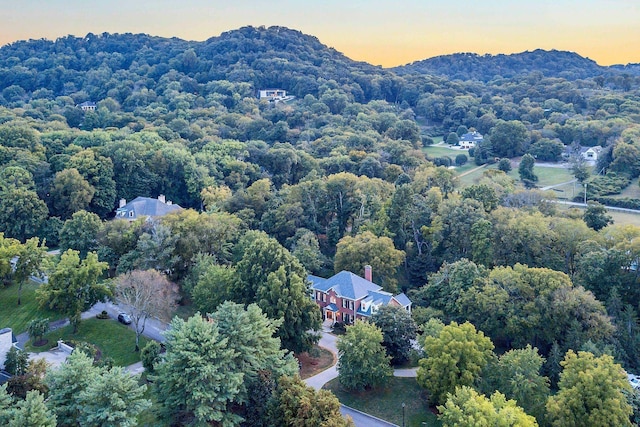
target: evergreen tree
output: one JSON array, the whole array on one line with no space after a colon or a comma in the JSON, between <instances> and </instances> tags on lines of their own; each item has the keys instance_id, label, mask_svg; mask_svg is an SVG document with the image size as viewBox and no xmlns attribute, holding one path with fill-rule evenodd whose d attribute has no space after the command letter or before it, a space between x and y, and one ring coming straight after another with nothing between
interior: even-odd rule
<instances>
[{"instance_id":1,"label":"evergreen tree","mask_svg":"<svg viewBox=\"0 0 640 427\"><path fill-rule=\"evenodd\" d=\"M50 412L45 404L43 395L36 391L29 391L26 396L25 400L18 403L16 409L7 427L56 427L56 416Z\"/></svg>"}]
</instances>

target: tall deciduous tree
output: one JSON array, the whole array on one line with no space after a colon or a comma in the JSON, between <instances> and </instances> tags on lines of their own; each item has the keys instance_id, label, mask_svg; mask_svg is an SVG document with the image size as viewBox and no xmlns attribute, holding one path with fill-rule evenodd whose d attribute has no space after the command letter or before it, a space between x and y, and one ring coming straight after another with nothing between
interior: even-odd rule
<instances>
[{"instance_id":1,"label":"tall deciduous tree","mask_svg":"<svg viewBox=\"0 0 640 427\"><path fill-rule=\"evenodd\" d=\"M77 169L66 169L57 173L52 184L51 193L51 197L54 213L60 216L64 219L69 218L75 212L86 209L89 205L95 193L95 188L90 185L82 176Z\"/></svg>"},{"instance_id":2,"label":"tall deciduous tree","mask_svg":"<svg viewBox=\"0 0 640 427\"><path fill-rule=\"evenodd\" d=\"M278 334L284 347L295 352L308 351L318 338L314 331L319 331L321 324L321 315L317 305L310 300L308 286L306 279L307 274L300 262L275 240L262 233L248 233L237 248L244 248L244 254L236 266L239 278L231 291L234 301L246 304L256 302L265 313L272 319L284 318L284 323Z\"/></svg>"},{"instance_id":3,"label":"tall deciduous tree","mask_svg":"<svg viewBox=\"0 0 640 427\"><path fill-rule=\"evenodd\" d=\"M378 310L371 318L372 323L376 325L383 332L383 345L394 364L402 364L409 359L412 346L412 340L416 339L417 327L409 312L401 307L386 305L379 308Z\"/></svg>"},{"instance_id":4,"label":"tall deciduous tree","mask_svg":"<svg viewBox=\"0 0 640 427\"><path fill-rule=\"evenodd\" d=\"M596 357L590 352L575 352L569 349L562 363L564 369L560 375L559 392L548 399L546 407L552 426L591 426L595 427L614 426L632 426L629 418L632 413L632 409L622 391L632 389L622 367L614 362L613 357L606 355Z\"/></svg>"},{"instance_id":5,"label":"tall deciduous tree","mask_svg":"<svg viewBox=\"0 0 640 427\"><path fill-rule=\"evenodd\" d=\"M528 137L528 133L526 127L519 121L507 121L499 120L491 131L490 138L495 156L511 158L521 155L525 152L525 147Z\"/></svg>"},{"instance_id":6,"label":"tall deciduous tree","mask_svg":"<svg viewBox=\"0 0 640 427\"><path fill-rule=\"evenodd\" d=\"M102 226L102 222L99 216L93 213L82 210L74 213L70 219L66 220L60 232L60 248L63 252L68 249L73 249L79 251L81 257L86 257L89 252L97 250L98 246L97 238Z\"/></svg>"},{"instance_id":7,"label":"tall deciduous tree","mask_svg":"<svg viewBox=\"0 0 640 427\"><path fill-rule=\"evenodd\" d=\"M539 178L535 174L533 170L535 162L535 158L529 154L525 154L521 159L518 170L520 178L525 184L528 182L537 182Z\"/></svg>"},{"instance_id":8,"label":"tall deciduous tree","mask_svg":"<svg viewBox=\"0 0 640 427\"><path fill-rule=\"evenodd\" d=\"M7 237L11 237L23 241L30 237L34 236L43 225L49 213L47 206L38 196L35 191L19 188L12 189L0 192L0 231L4 233Z\"/></svg>"},{"instance_id":9,"label":"tall deciduous tree","mask_svg":"<svg viewBox=\"0 0 640 427\"><path fill-rule=\"evenodd\" d=\"M350 418L344 418L340 412L340 402L331 392L324 390L316 391L304 383L298 376L292 377L283 376L278 381L272 402L272 408L270 412L270 417L277 425L307 427L320 426L349 427L354 425Z\"/></svg>"},{"instance_id":10,"label":"tall deciduous tree","mask_svg":"<svg viewBox=\"0 0 640 427\"><path fill-rule=\"evenodd\" d=\"M613 224L613 218L608 214L605 206L597 202L589 202L587 208L584 213L583 219L587 225L594 230L598 231L610 224Z\"/></svg>"},{"instance_id":11,"label":"tall deciduous tree","mask_svg":"<svg viewBox=\"0 0 640 427\"><path fill-rule=\"evenodd\" d=\"M529 345L525 348L510 350L502 355L491 371L493 379L492 383L494 387L508 398L518 402L525 412L536 417L541 423L544 419L545 413L545 404L549 394L549 379L540 374L545 359L539 355L537 349Z\"/></svg>"},{"instance_id":12,"label":"tall deciduous tree","mask_svg":"<svg viewBox=\"0 0 640 427\"><path fill-rule=\"evenodd\" d=\"M444 405L437 407L440 412L439 417L444 427L467 426L498 426L521 427L537 427L538 425L534 417L527 415L523 409L518 406L514 400L508 400L503 394L496 392L488 399L483 395L478 394L475 390L466 385L456 389L455 393L450 393Z\"/></svg>"},{"instance_id":13,"label":"tall deciduous tree","mask_svg":"<svg viewBox=\"0 0 640 427\"><path fill-rule=\"evenodd\" d=\"M43 270L46 264L46 254L47 248L44 241L41 241L36 237L27 240L21 247L16 254L17 258L13 275L14 281L18 283L18 305L21 305L21 295L23 285L33 276L41 276Z\"/></svg>"},{"instance_id":14,"label":"tall deciduous tree","mask_svg":"<svg viewBox=\"0 0 640 427\"><path fill-rule=\"evenodd\" d=\"M47 306L68 316L76 332L81 319L81 313L96 303L112 295L112 286L107 282L99 281L103 271L107 269L108 264L99 261L95 253L89 253L86 258L81 260L78 251L69 249L62 254L59 262L50 276L48 282L42 284L37 291L37 298L41 307Z\"/></svg>"},{"instance_id":15,"label":"tall deciduous tree","mask_svg":"<svg viewBox=\"0 0 640 427\"><path fill-rule=\"evenodd\" d=\"M405 253L395 248L392 240L387 237L378 237L368 231L359 234L354 237L348 236L343 237L338 243L334 266L336 272L347 270L361 275L366 264L372 266L376 281L388 291L393 292L397 291L397 282L395 278L396 270L400 266L404 259Z\"/></svg>"},{"instance_id":16,"label":"tall deciduous tree","mask_svg":"<svg viewBox=\"0 0 640 427\"><path fill-rule=\"evenodd\" d=\"M386 355L385 350L382 344L383 340L382 332L377 326L363 321L359 321L348 327L345 335L338 340L337 346L339 354L338 369L340 383L346 388L354 390L363 390L383 385L392 376L393 372L390 366L390 356Z\"/></svg>"},{"instance_id":17,"label":"tall deciduous tree","mask_svg":"<svg viewBox=\"0 0 640 427\"><path fill-rule=\"evenodd\" d=\"M458 386L472 386L481 375L483 370L489 361L494 357L493 350L494 346L490 339L480 331L476 331L475 327L470 323L466 322L460 325L454 322L443 328L437 337L426 336L424 343L426 358L420 360L417 375L418 384L429 391L431 401L440 404L445 403L448 393L453 393Z\"/></svg>"},{"instance_id":18,"label":"tall deciduous tree","mask_svg":"<svg viewBox=\"0 0 640 427\"><path fill-rule=\"evenodd\" d=\"M118 277L115 292L116 299L126 307L125 311L130 314L136 335L135 351L139 351L139 337L145 331L146 322L149 317L154 317L164 320L168 320L174 311L179 296L178 287L169 281L166 276L155 270L136 270Z\"/></svg>"}]
</instances>

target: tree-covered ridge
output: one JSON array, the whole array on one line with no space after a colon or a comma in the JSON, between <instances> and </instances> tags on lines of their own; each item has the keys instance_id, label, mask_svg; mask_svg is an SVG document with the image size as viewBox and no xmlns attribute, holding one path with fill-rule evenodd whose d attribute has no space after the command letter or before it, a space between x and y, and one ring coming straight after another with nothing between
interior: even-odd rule
<instances>
[{"instance_id":1,"label":"tree-covered ridge","mask_svg":"<svg viewBox=\"0 0 640 427\"><path fill-rule=\"evenodd\" d=\"M482 55L471 53L458 53L433 57L392 69L402 75L413 73L442 75L452 79L490 81L497 77L506 78L527 75L533 71L538 72L547 77L561 77L572 80L596 77L608 73L613 68L598 65L595 61L581 56L577 53L564 51L538 49L514 54Z\"/></svg>"},{"instance_id":2,"label":"tree-covered ridge","mask_svg":"<svg viewBox=\"0 0 640 427\"><path fill-rule=\"evenodd\" d=\"M353 95L361 102L373 99L398 97L396 78L392 73L362 62L354 61L320 43L317 38L283 27L244 27L201 42L151 36L143 34L89 34L84 37L67 36L54 41L34 40L16 42L0 48L0 88L21 87L26 96L37 90L41 96L50 93L54 96L68 95L83 90L87 92L87 100L98 100L110 95L125 105L126 96L145 89L161 94L167 82L177 81L191 93L205 95L209 92L200 85L213 80L226 80L251 84L253 90L275 87L284 89L297 96L317 95L322 80L335 80L352 86ZM18 94L5 101L11 102Z\"/></svg>"}]
</instances>

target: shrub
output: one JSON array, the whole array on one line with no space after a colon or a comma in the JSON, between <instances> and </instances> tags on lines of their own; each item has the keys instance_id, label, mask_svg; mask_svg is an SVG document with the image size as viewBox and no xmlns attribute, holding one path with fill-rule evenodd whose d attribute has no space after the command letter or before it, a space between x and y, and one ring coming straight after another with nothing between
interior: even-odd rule
<instances>
[{"instance_id":1,"label":"shrub","mask_svg":"<svg viewBox=\"0 0 640 427\"><path fill-rule=\"evenodd\" d=\"M155 371L155 367L159 361L159 357L161 352L161 346L158 342L154 341L149 341L145 347L141 351L141 359L143 366L148 372L152 373Z\"/></svg>"},{"instance_id":2,"label":"shrub","mask_svg":"<svg viewBox=\"0 0 640 427\"><path fill-rule=\"evenodd\" d=\"M510 160L506 158L502 158L498 163L498 169L506 173L511 172L512 168Z\"/></svg>"},{"instance_id":3,"label":"shrub","mask_svg":"<svg viewBox=\"0 0 640 427\"><path fill-rule=\"evenodd\" d=\"M455 162L456 166L461 166L467 163L468 159L467 155L463 154L458 154L455 159Z\"/></svg>"},{"instance_id":4,"label":"shrub","mask_svg":"<svg viewBox=\"0 0 640 427\"><path fill-rule=\"evenodd\" d=\"M104 310L102 312L96 315L96 318L99 319L109 319L110 317L107 312L108 311Z\"/></svg>"}]
</instances>

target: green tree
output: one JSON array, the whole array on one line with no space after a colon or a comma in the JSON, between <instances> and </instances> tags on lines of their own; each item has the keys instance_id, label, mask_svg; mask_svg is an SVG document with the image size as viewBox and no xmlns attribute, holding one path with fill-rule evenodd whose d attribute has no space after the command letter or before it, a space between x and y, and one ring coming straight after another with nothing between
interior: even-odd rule
<instances>
[{"instance_id":1,"label":"green tree","mask_svg":"<svg viewBox=\"0 0 640 427\"><path fill-rule=\"evenodd\" d=\"M26 399L18 403L11 419L7 425L9 427L56 427L56 417L47 407L44 400L44 396L37 391L29 391L26 395Z\"/></svg>"},{"instance_id":2,"label":"green tree","mask_svg":"<svg viewBox=\"0 0 640 427\"><path fill-rule=\"evenodd\" d=\"M539 355L537 349L528 345L524 348L510 350L501 356L492 371L495 389L504 394L506 398L516 400L527 414L535 416L538 421L543 422L545 414L545 404L549 394L549 379L540 374L545 359Z\"/></svg>"},{"instance_id":3,"label":"green tree","mask_svg":"<svg viewBox=\"0 0 640 427\"><path fill-rule=\"evenodd\" d=\"M492 129L489 135L493 151L496 156L510 158L522 155L525 151L525 147L528 137L528 132L525 126L519 121L509 121L499 120Z\"/></svg>"},{"instance_id":4,"label":"green tree","mask_svg":"<svg viewBox=\"0 0 640 427\"><path fill-rule=\"evenodd\" d=\"M27 331L33 343L36 343L41 340L44 335L49 331L49 318L44 318L42 319L33 319L28 323L27 327Z\"/></svg>"},{"instance_id":5,"label":"green tree","mask_svg":"<svg viewBox=\"0 0 640 427\"><path fill-rule=\"evenodd\" d=\"M460 153L462 154L458 154L455 159L455 165L460 167L467 163L468 159L467 155Z\"/></svg>"},{"instance_id":6,"label":"green tree","mask_svg":"<svg viewBox=\"0 0 640 427\"><path fill-rule=\"evenodd\" d=\"M8 393L7 388L7 383L0 385L0 425L8 425L11 418L14 410L13 405L13 400L12 395Z\"/></svg>"},{"instance_id":7,"label":"green tree","mask_svg":"<svg viewBox=\"0 0 640 427\"><path fill-rule=\"evenodd\" d=\"M275 240L259 232L249 232L236 248L244 253L236 268L238 279L231 290L230 294L235 302L246 304L256 302L267 316L273 319L283 318L284 322L278 333L284 347L295 352L308 351L319 337L315 333L321 327L321 314L318 307L308 296L309 289L306 280L306 272L298 260Z\"/></svg>"},{"instance_id":8,"label":"green tree","mask_svg":"<svg viewBox=\"0 0 640 427\"><path fill-rule=\"evenodd\" d=\"M339 381L345 388L353 390L363 390L377 387L386 384L387 380L392 376L393 372L390 366L391 357L386 355L383 343L383 333L377 326L360 320L353 325L347 327L346 334L339 338L337 345L339 354L338 367Z\"/></svg>"},{"instance_id":9,"label":"green tree","mask_svg":"<svg viewBox=\"0 0 640 427\"><path fill-rule=\"evenodd\" d=\"M583 218L584 222L592 229L598 231L610 224L613 224L613 218L609 215L605 206L597 202L592 202L590 201L587 206L587 208L584 213Z\"/></svg>"},{"instance_id":10,"label":"green tree","mask_svg":"<svg viewBox=\"0 0 640 427\"><path fill-rule=\"evenodd\" d=\"M291 353L281 348L280 340L276 335L278 329L283 324L282 319L276 320L269 319L265 313L255 304L251 304L245 308L241 305L227 301L214 312L209 315L209 319L217 325L221 334L228 339L227 346L235 351L236 355L232 364L227 367L230 371L243 373L243 382L234 400L237 404L244 405L245 411L249 410L253 390L258 387L261 381L261 376L268 371L269 378L277 379L284 375L292 376L298 372L298 364Z\"/></svg>"},{"instance_id":11,"label":"green tree","mask_svg":"<svg viewBox=\"0 0 640 427\"><path fill-rule=\"evenodd\" d=\"M440 414L439 418L444 427L472 426L538 427L538 424L534 417L527 415L524 410L517 405L516 401L507 399L503 394L496 392L488 399L483 395L479 394L473 389L467 386L463 386L456 389L455 393L449 393L445 404L438 407Z\"/></svg>"},{"instance_id":12,"label":"green tree","mask_svg":"<svg viewBox=\"0 0 640 427\"><path fill-rule=\"evenodd\" d=\"M56 415L59 426L77 426L80 415L83 410L83 405L79 398L81 392L87 388L91 383L97 380L98 371L93 365L93 359L81 351L74 351L59 368L48 372L45 378L45 384L49 387L48 405Z\"/></svg>"},{"instance_id":13,"label":"green tree","mask_svg":"<svg viewBox=\"0 0 640 427\"><path fill-rule=\"evenodd\" d=\"M160 361L161 346L158 342L154 340L150 340L142 349L140 355L141 360L144 368L148 372L152 374L155 372L155 368Z\"/></svg>"},{"instance_id":14,"label":"green tree","mask_svg":"<svg viewBox=\"0 0 640 427\"><path fill-rule=\"evenodd\" d=\"M93 252L88 254L86 258L81 260L78 251L69 249L62 254L59 262L50 276L48 282L42 284L36 292L36 297L41 307L46 306L69 317L70 322L76 332L81 319L81 313L98 302L113 295L112 284L100 280L102 273L109 267L106 263L98 261L97 255Z\"/></svg>"},{"instance_id":15,"label":"green tree","mask_svg":"<svg viewBox=\"0 0 640 427\"><path fill-rule=\"evenodd\" d=\"M278 270L269 274L267 278L267 282L259 287L256 297L258 306L272 319L283 319L283 324L278 330L277 336L281 339L283 347L296 353L310 350L320 337L317 333L321 327L321 314L317 304L310 299L306 279L294 273L287 274L285 266L281 266Z\"/></svg>"},{"instance_id":16,"label":"green tree","mask_svg":"<svg viewBox=\"0 0 640 427\"><path fill-rule=\"evenodd\" d=\"M22 286L30 280L32 276L41 276L46 265L47 249L45 245L45 241L41 241L36 236L27 240L25 244L21 245L16 253L17 259L15 265L13 274L14 282L18 282L18 305L22 304L21 303Z\"/></svg>"},{"instance_id":17,"label":"green tree","mask_svg":"<svg viewBox=\"0 0 640 427\"><path fill-rule=\"evenodd\" d=\"M365 265L370 265L376 277L376 281L388 291L393 292L397 291L397 282L395 278L397 269L403 261L405 255L403 251L395 249L393 242L389 237L378 237L369 231L365 231L356 235L355 237L345 236L338 242L337 247L334 264L335 273L345 270L360 274L364 271Z\"/></svg>"},{"instance_id":18,"label":"green tree","mask_svg":"<svg viewBox=\"0 0 640 427\"><path fill-rule=\"evenodd\" d=\"M468 322L459 325L452 322L443 328L437 337L426 337L424 342L425 358L420 360L417 375L418 384L429 391L431 401L438 404L443 404L446 400L447 394L455 391L456 387L463 386L473 386L487 364L494 357L493 350L494 346L490 339Z\"/></svg>"},{"instance_id":19,"label":"green tree","mask_svg":"<svg viewBox=\"0 0 640 427\"><path fill-rule=\"evenodd\" d=\"M194 304L199 311L209 313L214 311L225 301L234 299L231 291L236 280L236 270L231 266L213 264L204 268L198 276L197 281L191 293L192 299Z\"/></svg>"},{"instance_id":20,"label":"green tree","mask_svg":"<svg viewBox=\"0 0 640 427\"><path fill-rule=\"evenodd\" d=\"M525 154L521 159L518 170L519 174L521 180L526 183L528 181L533 182L537 182L539 178L535 174L533 170L535 162L535 158L529 154Z\"/></svg>"},{"instance_id":21,"label":"green tree","mask_svg":"<svg viewBox=\"0 0 640 427\"><path fill-rule=\"evenodd\" d=\"M66 220L60 232L60 240L59 238L60 250L63 252L69 249L73 249L79 251L81 257L86 257L89 252L96 251L98 247L97 237L102 227L102 222L99 216L93 213L82 210L74 213L71 218Z\"/></svg>"},{"instance_id":22,"label":"green tree","mask_svg":"<svg viewBox=\"0 0 640 427\"><path fill-rule=\"evenodd\" d=\"M454 146L457 146L459 142L459 135L453 132L450 132L447 137L446 140L446 144Z\"/></svg>"},{"instance_id":23,"label":"green tree","mask_svg":"<svg viewBox=\"0 0 640 427\"><path fill-rule=\"evenodd\" d=\"M387 353L391 358L392 363L398 365L403 363L409 360L412 347L412 340L416 339L417 327L409 312L401 307L389 305L383 305L371 318L371 322L379 328L383 334L383 344Z\"/></svg>"},{"instance_id":24,"label":"green tree","mask_svg":"<svg viewBox=\"0 0 640 427\"><path fill-rule=\"evenodd\" d=\"M151 402L144 397L147 388L145 384L139 385L139 376L134 376L122 367L115 367L98 373L97 377L92 381L78 394L77 398L82 409L78 418L80 426L100 426L111 425L125 427L133 427L137 425L137 416L143 411L151 406Z\"/></svg>"},{"instance_id":25,"label":"green tree","mask_svg":"<svg viewBox=\"0 0 640 427\"><path fill-rule=\"evenodd\" d=\"M508 173L512 170L511 161L507 158L502 158L498 163L498 169L503 172Z\"/></svg>"},{"instance_id":26,"label":"green tree","mask_svg":"<svg viewBox=\"0 0 640 427\"><path fill-rule=\"evenodd\" d=\"M632 413L632 408L628 403L623 391L631 388L624 371L608 354L597 357L588 352L575 352L569 349L562 364L563 370L560 375L559 390L556 395L549 397L546 407L549 419L552 426L632 426L629 418Z\"/></svg>"},{"instance_id":27,"label":"green tree","mask_svg":"<svg viewBox=\"0 0 640 427\"><path fill-rule=\"evenodd\" d=\"M486 212L490 212L495 209L498 205L499 200L495 189L486 184L478 184L472 185L463 189L462 194L463 198L470 198L478 201L482 203Z\"/></svg>"},{"instance_id":28,"label":"green tree","mask_svg":"<svg viewBox=\"0 0 640 427\"><path fill-rule=\"evenodd\" d=\"M297 232L296 233L297 238L293 246L292 255L296 257L307 270L312 274L318 274L326 262L326 257L321 253L318 240L315 234L311 231L302 229Z\"/></svg>"},{"instance_id":29,"label":"green tree","mask_svg":"<svg viewBox=\"0 0 640 427\"><path fill-rule=\"evenodd\" d=\"M272 401L269 416L275 425L288 426L311 427L318 426L349 427L354 425L350 418L344 418L340 412L340 402L331 392L324 390L316 391L307 385L297 376L284 376L279 379Z\"/></svg>"},{"instance_id":30,"label":"green tree","mask_svg":"<svg viewBox=\"0 0 640 427\"><path fill-rule=\"evenodd\" d=\"M2 232L7 236L23 241L30 237L34 236L41 228L45 222L49 213L47 206L38 196L35 191L18 188L0 192L0 232Z\"/></svg>"},{"instance_id":31,"label":"green tree","mask_svg":"<svg viewBox=\"0 0 640 427\"><path fill-rule=\"evenodd\" d=\"M78 211L87 209L95 193L95 188L88 183L77 170L72 168L61 171L56 174L52 184L51 193L53 212L64 219L70 218L72 214Z\"/></svg>"},{"instance_id":32,"label":"green tree","mask_svg":"<svg viewBox=\"0 0 640 427\"><path fill-rule=\"evenodd\" d=\"M12 346L6 354L6 358L4 362L4 368L9 374L19 376L23 375L27 372L28 362L28 352Z\"/></svg>"},{"instance_id":33,"label":"green tree","mask_svg":"<svg viewBox=\"0 0 640 427\"><path fill-rule=\"evenodd\" d=\"M241 421L241 417L232 412L230 406L241 389L243 382L243 373L227 368L233 365L237 354L235 350L227 345L229 339L221 334L217 325L204 319L199 314L184 321L178 318L174 318L169 329L165 333L165 342L166 352L162 362L156 366L156 375L154 379L154 388L161 417L169 422L184 425L205 426L215 421L224 425L238 425Z\"/></svg>"}]
</instances>

